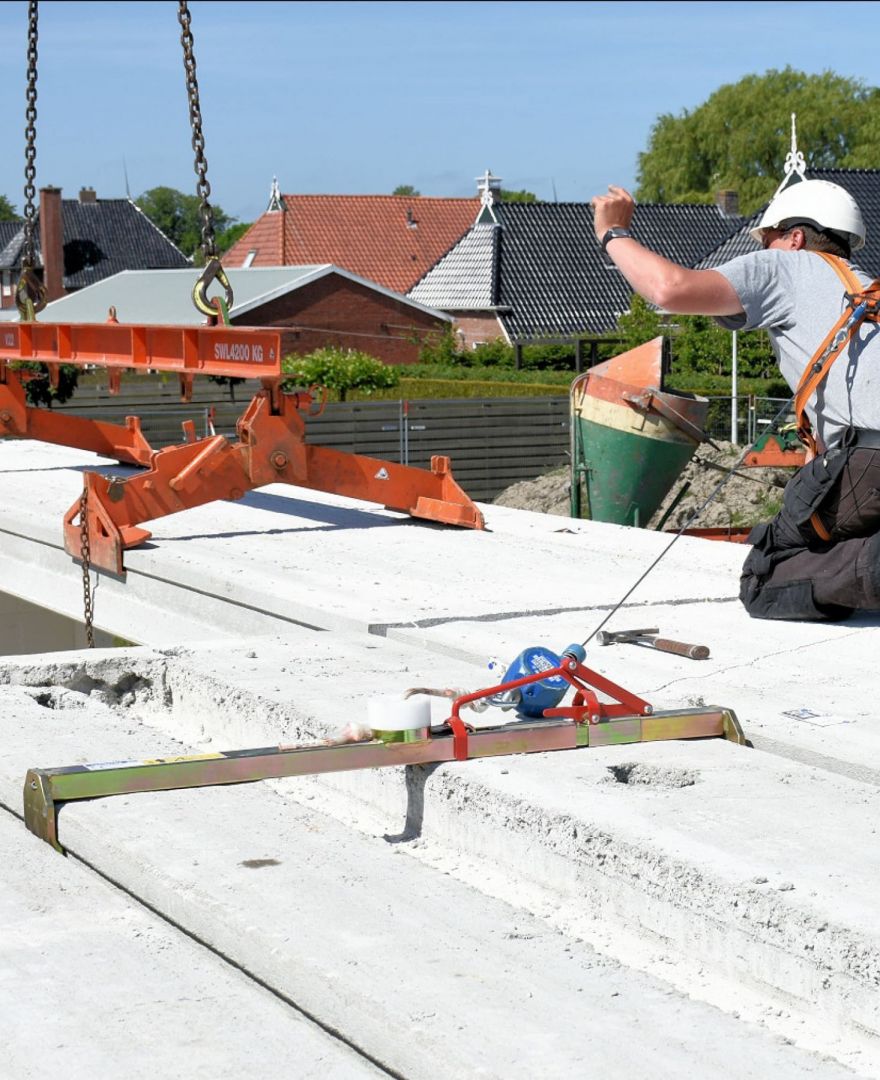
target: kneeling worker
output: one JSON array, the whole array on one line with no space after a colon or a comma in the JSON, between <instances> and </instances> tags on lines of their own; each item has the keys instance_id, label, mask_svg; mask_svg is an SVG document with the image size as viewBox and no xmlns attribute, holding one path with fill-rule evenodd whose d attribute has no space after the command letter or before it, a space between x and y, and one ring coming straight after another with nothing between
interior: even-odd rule
<instances>
[{"instance_id":1,"label":"kneeling worker","mask_svg":"<svg viewBox=\"0 0 880 1080\"><path fill-rule=\"evenodd\" d=\"M767 329L783 376L802 403L801 429L812 457L786 485L781 512L769 523L755 527L749 539L753 546L743 566L740 596L751 616L772 619L841 619L857 610L880 609L880 324L862 321L829 365L829 332L846 320L854 305L846 297L864 289L871 280L850 263L851 253L865 245L865 225L857 204L844 188L823 180L805 180L787 187L772 200L752 236L764 247L711 270L689 270L644 247L629 231L635 205L629 193L615 185L592 201L597 240L636 291L653 304L671 313L712 315L729 330Z\"/></svg>"}]
</instances>

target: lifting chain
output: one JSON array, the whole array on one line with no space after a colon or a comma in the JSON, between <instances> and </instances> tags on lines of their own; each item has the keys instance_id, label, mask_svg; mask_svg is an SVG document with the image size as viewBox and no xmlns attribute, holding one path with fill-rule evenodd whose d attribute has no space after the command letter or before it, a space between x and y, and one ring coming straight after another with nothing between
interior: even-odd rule
<instances>
[{"instance_id":1,"label":"lifting chain","mask_svg":"<svg viewBox=\"0 0 880 1080\"><path fill-rule=\"evenodd\" d=\"M182 31L180 38L183 50L193 149L195 153L194 169L198 178L197 194L200 199L201 235L201 247L205 264L204 272L196 283L192 295L194 304L199 311L211 318L216 317L216 310L207 295L208 285L216 279L224 289L227 309L233 306L233 292L216 250L213 210L209 200L211 191L207 176L207 162L205 156L205 140L203 135L193 36L191 30L191 17L186 0L179 0L178 18Z\"/></svg>"},{"instance_id":2,"label":"lifting chain","mask_svg":"<svg viewBox=\"0 0 880 1080\"><path fill-rule=\"evenodd\" d=\"M21 276L16 289L16 302L22 321L33 321L35 314L46 306L45 288L34 272L35 254L35 228L36 210L35 206L36 148L38 29L38 0L30 0L28 8L28 29L25 149L25 163L24 248L22 258Z\"/></svg>"},{"instance_id":3,"label":"lifting chain","mask_svg":"<svg viewBox=\"0 0 880 1080\"><path fill-rule=\"evenodd\" d=\"M88 519L88 487L84 486L80 502L80 529L84 608L84 622L88 648L94 648L93 617L93 600L90 579L90 541Z\"/></svg>"}]
</instances>

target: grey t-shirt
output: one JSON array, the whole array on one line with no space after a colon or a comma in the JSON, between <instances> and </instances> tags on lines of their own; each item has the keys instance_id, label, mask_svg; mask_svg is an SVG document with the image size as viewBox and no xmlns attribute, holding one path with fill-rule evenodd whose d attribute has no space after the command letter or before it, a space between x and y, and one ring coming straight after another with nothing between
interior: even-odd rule
<instances>
[{"instance_id":1,"label":"grey t-shirt","mask_svg":"<svg viewBox=\"0 0 880 1080\"><path fill-rule=\"evenodd\" d=\"M718 318L718 322L730 330L767 329L783 376L794 391L806 366L845 308L844 285L833 269L819 255L806 251L767 250L744 255L716 268L730 282L742 303L744 315ZM880 325L864 323L847 349L838 357L807 409L816 434L826 447L834 444L847 426L880 432ZM854 266L858 278L867 285L871 279Z\"/></svg>"}]
</instances>

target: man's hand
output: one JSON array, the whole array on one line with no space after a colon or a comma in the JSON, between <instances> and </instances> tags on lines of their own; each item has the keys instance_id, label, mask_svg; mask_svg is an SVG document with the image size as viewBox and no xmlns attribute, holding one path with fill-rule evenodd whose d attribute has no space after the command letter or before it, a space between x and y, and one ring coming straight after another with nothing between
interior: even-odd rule
<instances>
[{"instance_id":1,"label":"man's hand","mask_svg":"<svg viewBox=\"0 0 880 1080\"><path fill-rule=\"evenodd\" d=\"M615 264L635 291L657 307L673 313L727 316L742 314L742 305L737 294L725 276L715 270L693 270L675 263L652 251L635 239L618 239L608 250L608 256ZM600 243L609 228L629 228L636 204L627 190L610 184L607 194L593 197L595 234Z\"/></svg>"},{"instance_id":2,"label":"man's hand","mask_svg":"<svg viewBox=\"0 0 880 1080\"><path fill-rule=\"evenodd\" d=\"M624 188L609 184L608 194L595 196L592 200L592 204L594 211L594 227L597 238L600 242L609 228L619 227L628 228L631 223L635 207L635 203L631 195Z\"/></svg>"}]
</instances>

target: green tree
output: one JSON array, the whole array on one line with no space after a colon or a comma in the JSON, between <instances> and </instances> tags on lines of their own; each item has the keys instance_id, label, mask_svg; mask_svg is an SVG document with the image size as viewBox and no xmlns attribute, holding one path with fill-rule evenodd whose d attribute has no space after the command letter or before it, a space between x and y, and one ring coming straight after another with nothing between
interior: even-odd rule
<instances>
[{"instance_id":1,"label":"green tree","mask_svg":"<svg viewBox=\"0 0 880 1080\"><path fill-rule=\"evenodd\" d=\"M499 193L501 201L507 202L524 203L533 203L538 201L536 195L529 191L524 189L516 191L501 189Z\"/></svg>"},{"instance_id":2,"label":"green tree","mask_svg":"<svg viewBox=\"0 0 880 1080\"><path fill-rule=\"evenodd\" d=\"M346 350L334 347L325 347L304 355L293 355L282 358L282 371L290 375L283 385L285 390L291 390L298 386L318 386L337 392L340 401L345 401L349 390L359 390L368 394L374 390L395 387L399 382L399 370L365 353L355 350Z\"/></svg>"},{"instance_id":3,"label":"green tree","mask_svg":"<svg viewBox=\"0 0 880 1080\"><path fill-rule=\"evenodd\" d=\"M622 338L622 342L617 352L625 352L657 337L664 331L664 321L660 314L639 294L634 293L631 298L630 310L619 317L617 329Z\"/></svg>"},{"instance_id":4,"label":"green tree","mask_svg":"<svg viewBox=\"0 0 880 1080\"><path fill-rule=\"evenodd\" d=\"M636 196L639 201L667 203L712 202L718 190L733 189L739 192L741 212L750 214L770 198L782 178L785 158L790 148L790 115L796 112L798 144L809 168L874 167L880 157L880 89L831 72L811 76L788 66L722 86L695 110L659 116L652 128L647 150L639 155Z\"/></svg>"},{"instance_id":5,"label":"green tree","mask_svg":"<svg viewBox=\"0 0 880 1080\"><path fill-rule=\"evenodd\" d=\"M397 196L421 197L421 192L411 185L407 184L399 185L393 190L392 195Z\"/></svg>"},{"instance_id":6,"label":"green tree","mask_svg":"<svg viewBox=\"0 0 880 1080\"><path fill-rule=\"evenodd\" d=\"M17 221L22 220L15 207L5 195L0 195L0 221Z\"/></svg>"},{"instance_id":7,"label":"green tree","mask_svg":"<svg viewBox=\"0 0 880 1080\"><path fill-rule=\"evenodd\" d=\"M153 223L187 256L192 256L201 245L201 233L200 198L195 195L188 195L169 187L159 186L144 192L135 202ZM236 219L227 214L217 204L212 204L215 234L218 238L235 223Z\"/></svg>"},{"instance_id":8,"label":"green tree","mask_svg":"<svg viewBox=\"0 0 880 1080\"><path fill-rule=\"evenodd\" d=\"M622 341L615 351L619 353L636 347L662 334L670 339L673 372L701 375L729 376L731 372L732 345L730 332L720 326L710 317L699 315L662 315L654 309L638 294L633 294L630 311L619 318L618 331ZM779 377L768 335L763 331L749 331L738 334L738 372L743 377L766 378Z\"/></svg>"},{"instance_id":9,"label":"green tree","mask_svg":"<svg viewBox=\"0 0 880 1080\"><path fill-rule=\"evenodd\" d=\"M77 387L80 369L74 365L60 364L57 387L52 387L48 368L45 364L36 362L21 362L13 365L19 371L25 390L27 403L32 406L44 406L51 409L54 403L63 404L73 396Z\"/></svg>"},{"instance_id":10,"label":"green tree","mask_svg":"<svg viewBox=\"0 0 880 1080\"><path fill-rule=\"evenodd\" d=\"M216 243L219 252L224 253L230 249L250 228L252 223L241 222L226 228L216 236Z\"/></svg>"}]
</instances>

